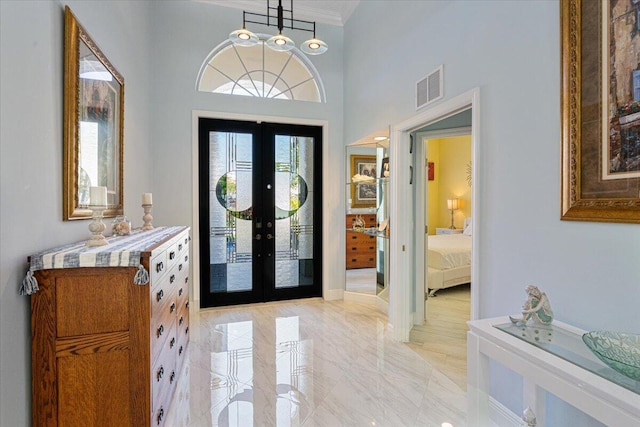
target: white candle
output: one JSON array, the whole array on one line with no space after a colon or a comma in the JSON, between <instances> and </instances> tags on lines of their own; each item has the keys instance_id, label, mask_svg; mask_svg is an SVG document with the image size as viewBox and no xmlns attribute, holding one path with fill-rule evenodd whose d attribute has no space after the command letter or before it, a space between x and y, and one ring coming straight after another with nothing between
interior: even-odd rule
<instances>
[{"instance_id":1,"label":"white candle","mask_svg":"<svg viewBox=\"0 0 640 427\"><path fill-rule=\"evenodd\" d=\"M152 205L152 193L143 193L142 196L142 205Z\"/></svg>"},{"instance_id":2,"label":"white candle","mask_svg":"<svg viewBox=\"0 0 640 427\"><path fill-rule=\"evenodd\" d=\"M97 206L107 206L107 188L103 186L91 186L90 189L90 205Z\"/></svg>"}]
</instances>

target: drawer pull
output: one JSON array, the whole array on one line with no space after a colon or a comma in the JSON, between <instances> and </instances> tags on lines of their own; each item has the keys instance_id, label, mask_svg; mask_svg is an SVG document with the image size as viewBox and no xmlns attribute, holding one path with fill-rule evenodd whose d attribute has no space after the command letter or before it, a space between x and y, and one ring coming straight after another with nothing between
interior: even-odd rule
<instances>
[{"instance_id":1,"label":"drawer pull","mask_svg":"<svg viewBox=\"0 0 640 427\"><path fill-rule=\"evenodd\" d=\"M179 244L178 249L180 252L182 250L183 246L182 244Z\"/></svg>"},{"instance_id":2,"label":"drawer pull","mask_svg":"<svg viewBox=\"0 0 640 427\"><path fill-rule=\"evenodd\" d=\"M179 356L181 356L183 352L183 346L180 346L178 352Z\"/></svg>"},{"instance_id":3,"label":"drawer pull","mask_svg":"<svg viewBox=\"0 0 640 427\"><path fill-rule=\"evenodd\" d=\"M186 263L188 260L188 255L186 255L184 260L185 260Z\"/></svg>"},{"instance_id":4,"label":"drawer pull","mask_svg":"<svg viewBox=\"0 0 640 427\"><path fill-rule=\"evenodd\" d=\"M185 334L188 334L189 330L189 329L188 325L185 329Z\"/></svg>"},{"instance_id":5,"label":"drawer pull","mask_svg":"<svg viewBox=\"0 0 640 427\"><path fill-rule=\"evenodd\" d=\"M157 418L157 425L160 425L164 417L164 411L162 407L161 407L158 413Z\"/></svg>"},{"instance_id":6,"label":"drawer pull","mask_svg":"<svg viewBox=\"0 0 640 427\"><path fill-rule=\"evenodd\" d=\"M170 378L170 384L174 384L173 383L175 380L176 374L175 376L175 371L172 371Z\"/></svg>"},{"instance_id":7,"label":"drawer pull","mask_svg":"<svg viewBox=\"0 0 640 427\"><path fill-rule=\"evenodd\" d=\"M352 236L352 240L353 238L354 240L358 238L358 236L354 236L356 235Z\"/></svg>"},{"instance_id":8,"label":"drawer pull","mask_svg":"<svg viewBox=\"0 0 640 427\"><path fill-rule=\"evenodd\" d=\"M358 249L356 247L352 247L352 250L355 251Z\"/></svg>"},{"instance_id":9,"label":"drawer pull","mask_svg":"<svg viewBox=\"0 0 640 427\"><path fill-rule=\"evenodd\" d=\"M175 311L176 307L176 306L175 302L173 302L170 307L170 313L173 313Z\"/></svg>"},{"instance_id":10,"label":"drawer pull","mask_svg":"<svg viewBox=\"0 0 640 427\"><path fill-rule=\"evenodd\" d=\"M176 340L175 337L173 337L170 342L170 348L173 348L175 344Z\"/></svg>"},{"instance_id":11,"label":"drawer pull","mask_svg":"<svg viewBox=\"0 0 640 427\"><path fill-rule=\"evenodd\" d=\"M185 242L184 240L185 246L188 242L189 238L185 238Z\"/></svg>"},{"instance_id":12,"label":"drawer pull","mask_svg":"<svg viewBox=\"0 0 640 427\"><path fill-rule=\"evenodd\" d=\"M175 280L175 275L172 274L170 277L170 283L172 284Z\"/></svg>"},{"instance_id":13,"label":"drawer pull","mask_svg":"<svg viewBox=\"0 0 640 427\"><path fill-rule=\"evenodd\" d=\"M357 259L353 259L350 261L355 262L357 261Z\"/></svg>"},{"instance_id":14,"label":"drawer pull","mask_svg":"<svg viewBox=\"0 0 640 427\"><path fill-rule=\"evenodd\" d=\"M183 288L180 288L178 293L180 297L181 295L182 297L183 292Z\"/></svg>"},{"instance_id":15,"label":"drawer pull","mask_svg":"<svg viewBox=\"0 0 640 427\"><path fill-rule=\"evenodd\" d=\"M175 258L175 252L173 251L171 251L169 255L169 259L172 260Z\"/></svg>"},{"instance_id":16,"label":"drawer pull","mask_svg":"<svg viewBox=\"0 0 640 427\"><path fill-rule=\"evenodd\" d=\"M374 247L369 247L369 250L374 250Z\"/></svg>"},{"instance_id":17,"label":"drawer pull","mask_svg":"<svg viewBox=\"0 0 640 427\"><path fill-rule=\"evenodd\" d=\"M179 264L179 268L178 266L179 271L181 271L183 267L183 264Z\"/></svg>"},{"instance_id":18,"label":"drawer pull","mask_svg":"<svg viewBox=\"0 0 640 427\"><path fill-rule=\"evenodd\" d=\"M187 301L185 305L185 306L188 310L189 306L189 301Z\"/></svg>"},{"instance_id":19,"label":"drawer pull","mask_svg":"<svg viewBox=\"0 0 640 427\"><path fill-rule=\"evenodd\" d=\"M156 296L157 302L160 302L162 299L164 295L162 288L159 292L157 292Z\"/></svg>"},{"instance_id":20,"label":"drawer pull","mask_svg":"<svg viewBox=\"0 0 640 427\"><path fill-rule=\"evenodd\" d=\"M158 383L163 377L164 375L164 368L165 367L161 366L160 367L158 370L156 375Z\"/></svg>"},{"instance_id":21,"label":"drawer pull","mask_svg":"<svg viewBox=\"0 0 640 427\"><path fill-rule=\"evenodd\" d=\"M373 258L369 258L369 261L374 261L374 259Z\"/></svg>"},{"instance_id":22,"label":"drawer pull","mask_svg":"<svg viewBox=\"0 0 640 427\"><path fill-rule=\"evenodd\" d=\"M185 284L187 284L189 279L188 277L189 276L185 277Z\"/></svg>"},{"instance_id":23,"label":"drawer pull","mask_svg":"<svg viewBox=\"0 0 640 427\"><path fill-rule=\"evenodd\" d=\"M160 262L156 264L156 272L158 273L162 271L164 267L164 266L163 262Z\"/></svg>"},{"instance_id":24,"label":"drawer pull","mask_svg":"<svg viewBox=\"0 0 640 427\"><path fill-rule=\"evenodd\" d=\"M179 320L179 325L181 326L184 322L184 318L182 315Z\"/></svg>"},{"instance_id":25,"label":"drawer pull","mask_svg":"<svg viewBox=\"0 0 640 427\"><path fill-rule=\"evenodd\" d=\"M159 339L160 335L161 337L164 331L164 328L162 324L158 327L157 332L157 336Z\"/></svg>"}]
</instances>

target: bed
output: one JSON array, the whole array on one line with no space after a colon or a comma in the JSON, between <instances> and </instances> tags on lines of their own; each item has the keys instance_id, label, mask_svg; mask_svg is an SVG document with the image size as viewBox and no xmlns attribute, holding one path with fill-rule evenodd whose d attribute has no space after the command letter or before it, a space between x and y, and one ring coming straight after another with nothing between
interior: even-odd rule
<instances>
[{"instance_id":1,"label":"bed","mask_svg":"<svg viewBox=\"0 0 640 427\"><path fill-rule=\"evenodd\" d=\"M432 235L428 236L428 252L427 256L428 264L428 282L429 296L434 296L438 290L471 282L471 223L469 218L465 222L464 233L458 234Z\"/></svg>"}]
</instances>

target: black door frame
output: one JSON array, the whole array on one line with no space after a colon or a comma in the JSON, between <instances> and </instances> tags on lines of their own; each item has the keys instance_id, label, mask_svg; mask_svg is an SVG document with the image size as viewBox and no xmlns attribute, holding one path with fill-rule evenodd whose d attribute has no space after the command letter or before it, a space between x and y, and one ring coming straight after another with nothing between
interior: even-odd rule
<instances>
[{"instance_id":1,"label":"black door frame","mask_svg":"<svg viewBox=\"0 0 640 427\"><path fill-rule=\"evenodd\" d=\"M219 119L200 117L198 121L198 194L200 258L200 304L202 308L220 306L322 296L322 144L322 126L315 126ZM275 209L273 193L259 190L265 186L264 174L269 182L275 183L274 152L271 138L278 134L314 137L313 216L314 237L313 242L313 285L282 288L275 289L275 240L262 239L258 241L254 238L258 232L266 233L264 229L257 231L255 217L252 222L253 246L253 285L251 291L210 293L209 232L210 228L209 215L209 135L210 131L249 133L253 134L254 159L261 159L257 169L264 165L267 169L253 174L253 200L266 211L273 213ZM272 261L267 257L256 258L257 251L273 254ZM269 219L264 218L263 223Z\"/></svg>"}]
</instances>

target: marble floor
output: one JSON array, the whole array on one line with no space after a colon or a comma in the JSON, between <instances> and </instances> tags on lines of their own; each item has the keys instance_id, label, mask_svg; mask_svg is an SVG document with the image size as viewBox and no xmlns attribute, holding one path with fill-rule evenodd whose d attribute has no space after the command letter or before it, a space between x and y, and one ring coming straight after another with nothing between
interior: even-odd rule
<instances>
[{"instance_id":1,"label":"marble floor","mask_svg":"<svg viewBox=\"0 0 640 427\"><path fill-rule=\"evenodd\" d=\"M391 341L386 316L371 307L351 302L308 299L287 302L260 304L196 312L191 313L190 331L191 337L184 369L166 425L172 427L247 426L302 426L306 427L371 426L412 426L457 427L466 425L466 392L455 380L409 344Z\"/></svg>"},{"instance_id":2,"label":"marble floor","mask_svg":"<svg viewBox=\"0 0 640 427\"><path fill-rule=\"evenodd\" d=\"M346 291L363 293L365 294L374 295L378 293L379 291L377 283L376 270L375 268L363 268L361 269L354 269L346 270L345 287Z\"/></svg>"},{"instance_id":3,"label":"marble floor","mask_svg":"<svg viewBox=\"0 0 640 427\"><path fill-rule=\"evenodd\" d=\"M410 336L410 341L407 345L436 368L442 371L462 389L466 390L467 373L466 342L466 335L468 328L466 323L470 318L470 286L467 284L439 290L435 297L430 297L427 301L427 320L424 325L415 326L412 330Z\"/></svg>"}]
</instances>

